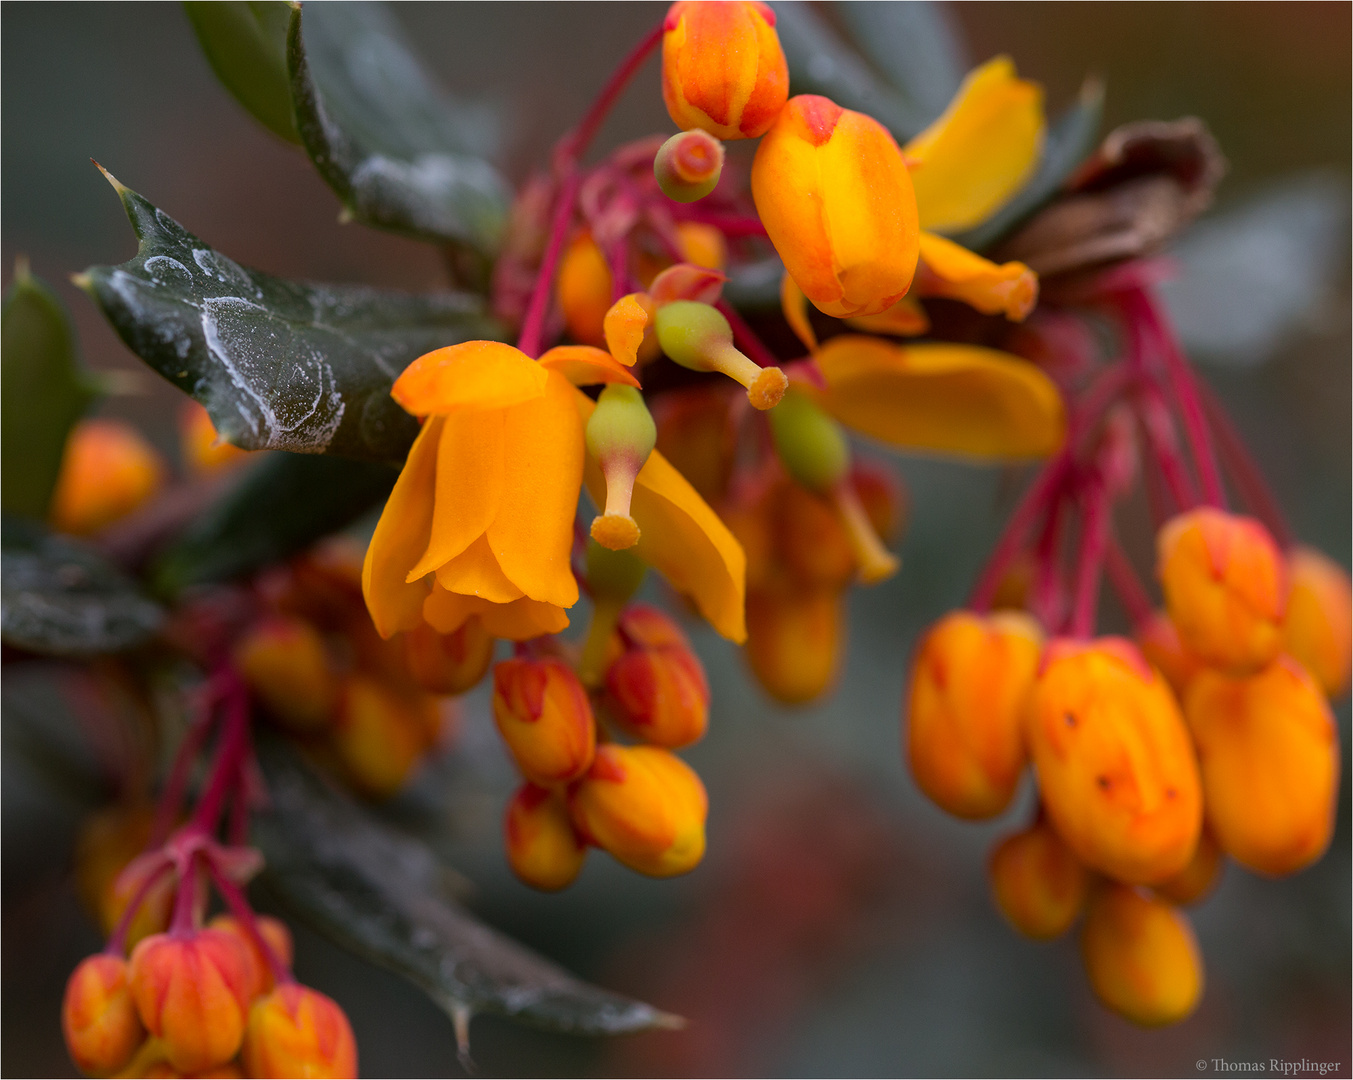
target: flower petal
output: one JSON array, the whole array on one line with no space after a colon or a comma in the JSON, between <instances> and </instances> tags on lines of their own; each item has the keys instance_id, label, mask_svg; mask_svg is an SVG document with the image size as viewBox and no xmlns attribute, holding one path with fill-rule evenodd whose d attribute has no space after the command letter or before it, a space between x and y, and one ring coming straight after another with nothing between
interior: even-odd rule
<instances>
[{"instance_id":1,"label":"flower petal","mask_svg":"<svg viewBox=\"0 0 1353 1080\"><path fill-rule=\"evenodd\" d=\"M524 598L507 603L494 603L479 597L449 592L435 584L423 605L422 617L441 634L453 633L472 616L478 616L490 637L518 641L560 632L569 625L568 614L560 607Z\"/></svg>"},{"instance_id":2,"label":"flower petal","mask_svg":"<svg viewBox=\"0 0 1353 1080\"><path fill-rule=\"evenodd\" d=\"M644 332L650 321L651 300L645 293L626 295L615 302L607 312L604 319L604 335L607 347L616 360L627 366L633 366L636 362L639 348L643 341Z\"/></svg>"},{"instance_id":3,"label":"flower petal","mask_svg":"<svg viewBox=\"0 0 1353 1080\"><path fill-rule=\"evenodd\" d=\"M623 383L637 388L641 385L637 378L608 352L587 345L571 345L552 348L539 358L538 363L548 370L557 371L575 386L580 386L601 383Z\"/></svg>"},{"instance_id":4,"label":"flower petal","mask_svg":"<svg viewBox=\"0 0 1353 1080\"><path fill-rule=\"evenodd\" d=\"M1038 276L1021 262L996 264L941 236L923 231L920 238L921 271L917 278L917 290L924 295L940 296L963 301L981 313L991 315L1002 314L1011 321L1021 322L1031 312L1037 301L1039 286Z\"/></svg>"},{"instance_id":5,"label":"flower petal","mask_svg":"<svg viewBox=\"0 0 1353 1080\"><path fill-rule=\"evenodd\" d=\"M1037 84L1018 78L1010 58L999 56L971 71L943 115L902 149L905 156L914 163L912 176L922 228L955 233L973 227L991 215L1023 186L1039 160L1045 134L1042 90Z\"/></svg>"},{"instance_id":6,"label":"flower petal","mask_svg":"<svg viewBox=\"0 0 1353 1080\"><path fill-rule=\"evenodd\" d=\"M414 415L443 414L459 407L484 408L502 408L540 397L544 392L547 373L526 354L505 343L492 341L470 341L436 350L413 361L394 383L390 394L407 411Z\"/></svg>"},{"instance_id":7,"label":"flower petal","mask_svg":"<svg viewBox=\"0 0 1353 1080\"><path fill-rule=\"evenodd\" d=\"M1059 449L1065 434L1065 411L1057 386L1034 365L1005 353L976 346L942 343L899 346L870 337L845 335L828 340L816 356L829 388L814 395L816 400L839 420L862 433L898 447L990 459L1021 459L1045 456Z\"/></svg>"},{"instance_id":8,"label":"flower petal","mask_svg":"<svg viewBox=\"0 0 1353 1080\"><path fill-rule=\"evenodd\" d=\"M423 427L412 447L403 469L386 503L367 550L362 571L363 594L377 630L384 638L417 625L429 586L426 581L406 582L407 572L426 548L432 524L437 451L443 423L442 418L431 418Z\"/></svg>"},{"instance_id":9,"label":"flower petal","mask_svg":"<svg viewBox=\"0 0 1353 1080\"><path fill-rule=\"evenodd\" d=\"M437 569L436 582L442 589L453 593L477 596L493 603L507 603L522 597L525 593L507 578L493 554L486 537L482 534L461 553Z\"/></svg>"},{"instance_id":10,"label":"flower petal","mask_svg":"<svg viewBox=\"0 0 1353 1080\"><path fill-rule=\"evenodd\" d=\"M916 336L926 333L930 328L929 317L913 291L883 312L875 315L853 317L846 320L849 326L869 333L905 336Z\"/></svg>"},{"instance_id":11,"label":"flower petal","mask_svg":"<svg viewBox=\"0 0 1353 1080\"><path fill-rule=\"evenodd\" d=\"M782 275L780 291L782 312L791 329L811 354L819 345L808 314L808 299L787 271Z\"/></svg>"}]
</instances>

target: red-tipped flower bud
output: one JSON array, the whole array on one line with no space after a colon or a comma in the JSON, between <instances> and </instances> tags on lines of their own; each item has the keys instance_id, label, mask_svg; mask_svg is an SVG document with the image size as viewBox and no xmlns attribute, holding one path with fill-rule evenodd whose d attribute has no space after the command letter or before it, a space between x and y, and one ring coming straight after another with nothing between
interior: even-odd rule
<instances>
[{"instance_id":1,"label":"red-tipped flower bud","mask_svg":"<svg viewBox=\"0 0 1353 1080\"><path fill-rule=\"evenodd\" d=\"M234 916L222 914L209 921L208 928L233 934L244 946L250 969L249 996L250 1001L272 989L275 981L272 967L254 935ZM289 969L293 958L293 944L291 934L285 923L271 916L257 914L254 919L255 928L282 966Z\"/></svg>"},{"instance_id":2,"label":"red-tipped flower bud","mask_svg":"<svg viewBox=\"0 0 1353 1080\"><path fill-rule=\"evenodd\" d=\"M1084 907L1090 879L1084 867L1048 823L1040 822L1029 829L1005 838L992 852L988 865L988 872L993 895L1000 910L1017 931L1033 939L1046 940L1058 937L1069 929Z\"/></svg>"},{"instance_id":3,"label":"red-tipped flower bud","mask_svg":"<svg viewBox=\"0 0 1353 1080\"><path fill-rule=\"evenodd\" d=\"M591 764L596 747L595 721L586 693L574 671L557 659L510 659L495 665L493 707L496 725L525 778L543 786L565 784L583 775Z\"/></svg>"},{"instance_id":4,"label":"red-tipped flower bud","mask_svg":"<svg viewBox=\"0 0 1353 1080\"><path fill-rule=\"evenodd\" d=\"M520 787L508 804L504 826L508 861L514 873L526 884L544 891L555 891L565 888L575 880L585 860L587 848L574 829L563 799L547 790L529 782Z\"/></svg>"},{"instance_id":5,"label":"red-tipped flower bud","mask_svg":"<svg viewBox=\"0 0 1353 1080\"><path fill-rule=\"evenodd\" d=\"M590 535L601 545L612 550L623 550L634 546L639 540L640 530L629 512L635 479L653 450L656 439L656 426L637 388L617 383L605 386L597 401L597 405L586 425L585 434L588 451L600 466L606 481L606 502L603 514L593 519Z\"/></svg>"},{"instance_id":6,"label":"red-tipped flower bud","mask_svg":"<svg viewBox=\"0 0 1353 1080\"><path fill-rule=\"evenodd\" d=\"M781 401L789 382L779 367L761 368L734 346L732 330L726 318L712 305L690 300L678 300L659 307L655 317L658 339L663 351L676 363L696 371L719 371L746 387L751 405L760 410L771 409Z\"/></svg>"},{"instance_id":7,"label":"red-tipped flower bud","mask_svg":"<svg viewBox=\"0 0 1353 1080\"><path fill-rule=\"evenodd\" d=\"M68 1051L79 1070L90 1075L103 1075L118 1071L130 1060L145 1033L129 989L127 963L120 957L104 953L85 958L73 971L66 986L62 1010L62 1026Z\"/></svg>"},{"instance_id":8,"label":"red-tipped flower bud","mask_svg":"<svg viewBox=\"0 0 1353 1080\"><path fill-rule=\"evenodd\" d=\"M718 184L724 160L724 149L721 142L703 130L696 129L679 133L666 141L656 154L654 161L654 173L661 190L673 201L684 203L694 202L711 193Z\"/></svg>"},{"instance_id":9,"label":"red-tipped flower bud","mask_svg":"<svg viewBox=\"0 0 1353 1080\"><path fill-rule=\"evenodd\" d=\"M289 729L302 733L318 731L332 721L338 693L338 682L331 668L322 637L312 624L301 618L275 615L256 624L235 647L235 662L245 680L273 716Z\"/></svg>"},{"instance_id":10,"label":"red-tipped flower bud","mask_svg":"<svg viewBox=\"0 0 1353 1080\"><path fill-rule=\"evenodd\" d=\"M472 616L452 634L441 634L424 622L403 635L404 656L407 667L421 687L433 694L459 695L473 688L486 674L494 652L494 639L488 634L479 618Z\"/></svg>"},{"instance_id":11,"label":"red-tipped flower bud","mask_svg":"<svg viewBox=\"0 0 1353 1080\"><path fill-rule=\"evenodd\" d=\"M621 727L643 741L675 749L695 742L705 735L710 695L703 668L681 632L666 616L652 608L637 606L625 612L620 621L620 634L630 647L606 670L607 702L612 716Z\"/></svg>"},{"instance_id":12,"label":"red-tipped flower bud","mask_svg":"<svg viewBox=\"0 0 1353 1080\"><path fill-rule=\"evenodd\" d=\"M365 675L354 675L345 683L331 744L351 783L362 793L373 798L387 798L398 790L433 739L438 718L437 705L434 699L406 694L383 682Z\"/></svg>"},{"instance_id":13,"label":"red-tipped flower bud","mask_svg":"<svg viewBox=\"0 0 1353 1080\"><path fill-rule=\"evenodd\" d=\"M242 1058L249 1076L263 1078L309 1077L314 1078L352 1078L357 1076L357 1047L351 1027L342 1008L327 996L313 989L294 983L285 983L255 1003L249 1013L247 1033L244 1040Z\"/></svg>"}]
</instances>

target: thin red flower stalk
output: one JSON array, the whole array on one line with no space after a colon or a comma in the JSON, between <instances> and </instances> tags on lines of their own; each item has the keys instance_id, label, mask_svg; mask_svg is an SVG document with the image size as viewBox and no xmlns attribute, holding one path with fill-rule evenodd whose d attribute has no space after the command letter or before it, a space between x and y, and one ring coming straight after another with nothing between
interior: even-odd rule
<instances>
[{"instance_id":1,"label":"thin red flower stalk","mask_svg":"<svg viewBox=\"0 0 1353 1080\"><path fill-rule=\"evenodd\" d=\"M212 860L207 859L206 863L211 880L233 915L241 924L267 962L275 983L281 984L293 981L292 973L259 930L256 915L239 886L224 874Z\"/></svg>"},{"instance_id":2,"label":"thin red flower stalk","mask_svg":"<svg viewBox=\"0 0 1353 1080\"><path fill-rule=\"evenodd\" d=\"M1053 627L1060 621L1065 600L1065 593L1060 563L1062 539L1068 508L1067 499L1057 496L1048 508L1044 522L1034 546L1033 567L1029 588L1028 608L1044 626Z\"/></svg>"},{"instance_id":3,"label":"thin red flower stalk","mask_svg":"<svg viewBox=\"0 0 1353 1080\"><path fill-rule=\"evenodd\" d=\"M618 65L579 124L559 142L555 152L556 172L562 172L572 167L586 151L613 105L650 54L661 42L664 30L660 21Z\"/></svg>"},{"instance_id":4,"label":"thin red flower stalk","mask_svg":"<svg viewBox=\"0 0 1353 1080\"><path fill-rule=\"evenodd\" d=\"M1139 398L1137 413L1153 458L1179 510L1193 509L1200 501L1196 486L1184 462L1176 441L1171 415L1157 387L1144 387Z\"/></svg>"},{"instance_id":5,"label":"thin red flower stalk","mask_svg":"<svg viewBox=\"0 0 1353 1080\"><path fill-rule=\"evenodd\" d=\"M216 701L214 693L200 707L201 713L190 725L176 752L165 787L157 807L146 850L160 847L168 837L182 805L193 765L213 725L216 715Z\"/></svg>"},{"instance_id":6,"label":"thin red flower stalk","mask_svg":"<svg viewBox=\"0 0 1353 1080\"><path fill-rule=\"evenodd\" d=\"M1067 626L1068 633L1074 638L1086 638L1092 635L1095 625L1101 575L1111 524L1112 491L1103 477L1095 477L1082 491L1083 509L1081 538L1075 566L1075 575L1072 595L1073 603Z\"/></svg>"},{"instance_id":7,"label":"thin red flower stalk","mask_svg":"<svg viewBox=\"0 0 1353 1080\"><path fill-rule=\"evenodd\" d=\"M179 880L169 932L175 936L183 936L191 933L195 928L196 903L199 887L196 863L201 854L200 849L192 848L189 852L183 866L178 869Z\"/></svg>"},{"instance_id":8,"label":"thin red flower stalk","mask_svg":"<svg viewBox=\"0 0 1353 1080\"><path fill-rule=\"evenodd\" d=\"M1154 616L1155 608L1133 565L1115 537L1110 535L1105 552L1105 570L1112 586L1133 628L1137 629L1147 624Z\"/></svg>"},{"instance_id":9,"label":"thin red flower stalk","mask_svg":"<svg viewBox=\"0 0 1353 1080\"><path fill-rule=\"evenodd\" d=\"M576 197L581 178L575 166L566 175L557 194L547 245L539 267L517 345L521 351L534 358L540 355L545 319L556 267L559 260L573 214Z\"/></svg>"},{"instance_id":10,"label":"thin red flower stalk","mask_svg":"<svg viewBox=\"0 0 1353 1080\"><path fill-rule=\"evenodd\" d=\"M249 744L249 723L248 694L242 682L232 676L232 686L226 691L224 705L225 714L223 730L218 750L206 788L193 815L193 825L208 834L213 834L228 795L242 787L241 767L247 755Z\"/></svg>"},{"instance_id":11,"label":"thin red flower stalk","mask_svg":"<svg viewBox=\"0 0 1353 1080\"><path fill-rule=\"evenodd\" d=\"M1070 472L1071 460L1069 452L1064 450L1048 463L1030 486L1010 517L1002 534L971 592L968 606L981 613L989 610L996 590L1008 567L1018 555L1029 530L1056 497Z\"/></svg>"},{"instance_id":12,"label":"thin red flower stalk","mask_svg":"<svg viewBox=\"0 0 1353 1080\"><path fill-rule=\"evenodd\" d=\"M172 868L172 864L167 855L162 865L144 877L121 914L107 943L104 951L111 955L121 956L125 951L125 942L136 915L153 888Z\"/></svg>"},{"instance_id":13,"label":"thin red flower stalk","mask_svg":"<svg viewBox=\"0 0 1353 1080\"><path fill-rule=\"evenodd\" d=\"M767 237L765 226L759 217L707 209L694 204L672 207L672 216L679 221L710 225L718 229L726 237L731 239L755 236Z\"/></svg>"}]
</instances>

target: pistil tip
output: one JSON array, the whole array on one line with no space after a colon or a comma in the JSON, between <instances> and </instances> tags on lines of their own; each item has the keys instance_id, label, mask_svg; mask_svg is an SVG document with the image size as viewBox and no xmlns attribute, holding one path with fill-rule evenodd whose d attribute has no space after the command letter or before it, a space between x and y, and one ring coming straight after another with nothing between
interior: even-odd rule
<instances>
[{"instance_id":1,"label":"pistil tip","mask_svg":"<svg viewBox=\"0 0 1353 1080\"><path fill-rule=\"evenodd\" d=\"M788 379L779 367L763 368L747 388L748 398L754 408L765 411L775 407L781 400L788 386Z\"/></svg>"},{"instance_id":2,"label":"pistil tip","mask_svg":"<svg viewBox=\"0 0 1353 1080\"><path fill-rule=\"evenodd\" d=\"M634 546L640 538L640 528L631 516L617 513L605 513L594 518L591 527L591 536L602 546L615 551L625 550Z\"/></svg>"}]
</instances>

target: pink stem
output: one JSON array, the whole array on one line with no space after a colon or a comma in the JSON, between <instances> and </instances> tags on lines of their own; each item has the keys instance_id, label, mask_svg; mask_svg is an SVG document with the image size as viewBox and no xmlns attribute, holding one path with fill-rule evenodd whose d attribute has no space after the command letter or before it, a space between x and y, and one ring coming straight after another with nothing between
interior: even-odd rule
<instances>
[{"instance_id":1,"label":"pink stem","mask_svg":"<svg viewBox=\"0 0 1353 1080\"><path fill-rule=\"evenodd\" d=\"M1102 477L1096 477L1086 489L1081 543L1077 561L1074 589L1074 604L1068 627L1069 635L1078 638L1091 637L1095 627L1100 580L1105 553L1109 537L1111 498L1107 487Z\"/></svg>"},{"instance_id":2,"label":"pink stem","mask_svg":"<svg viewBox=\"0 0 1353 1080\"><path fill-rule=\"evenodd\" d=\"M241 764L247 751L249 734L248 694L243 685L237 681L227 692L225 725L220 745L206 789L194 813L194 825L209 834L214 832L228 793L241 787Z\"/></svg>"},{"instance_id":3,"label":"pink stem","mask_svg":"<svg viewBox=\"0 0 1353 1080\"><path fill-rule=\"evenodd\" d=\"M208 859L207 866L213 883L236 919L240 922L266 960L276 984L292 982L292 973L259 930L256 916L239 886L222 873L215 863Z\"/></svg>"},{"instance_id":4,"label":"pink stem","mask_svg":"<svg viewBox=\"0 0 1353 1080\"><path fill-rule=\"evenodd\" d=\"M969 598L969 607L979 612L989 611L994 593L1009 565L1018 555L1026 534L1038 518L1052 503L1064 482L1070 466L1070 455L1064 451L1043 468L1012 514Z\"/></svg>"},{"instance_id":5,"label":"pink stem","mask_svg":"<svg viewBox=\"0 0 1353 1080\"><path fill-rule=\"evenodd\" d=\"M778 366L779 362L777 358L761 340L741 316L727 301L720 299L715 305L728 321L733 332L735 345L754 362L762 368Z\"/></svg>"},{"instance_id":6,"label":"pink stem","mask_svg":"<svg viewBox=\"0 0 1353 1080\"><path fill-rule=\"evenodd\" d=\"M1064 588L1059 560L1063 524L1067 508L1066 500L1058 497L1050 507L1035 546L1033 570L1027 604L1029 610L1047 628L1054 629L1061 622L1064 600Z\"/></svg>"},{"instance_id":7,"label":"pink stem","mask_svg":"<svg viewBox=\"0 0 1353 1080\"><path fill-rule=\"evenodd\" d=\"M1105 568L1112 585L1134 629L1143 628L1154 616L1155 608L1133 565L1116 539L1110 535L1105 554Z\"/></svg>"},{"instance_id":8,"label":"pink stem","mask_svg":"<svg viewBox=\"0 0 1353 1080\"><path fill-rule=\"evenodd\" d=\"M202 711L190 726L176 752L167 781L158 806L146 850L151 850L162 845L168 837L182 804L193 764L203 745L215 719L215 708L219 699L220 689L213 679L204 688L199 707Z\"/></svg>"},{"instance_id":9,"label":"pink stem","mask_svg":"<svg viewBox=\"0 0 1353 1080\"><path fill-rule=\"evenodd\" d=\"M1291 547L1295 536L1278 501L1263 476L1231 419L1211 389L1201 382L1198 386L1199 395L1226 464L1249 509L1262 520L1282 547Z\"/></svg>"},{"instance_id":10,"label":"pink stem","mask_svg":"<svg viewBox=\"0 0 1353 1080\"><path fill-rule=\"evenodd\" d=\"M537 274L517 345L521 351L534 358L540 354L544 324L556 266L560 257L572 216L581 176L574 166L566 175L558 193L548 243Z\"/></svg>"},{"instance_id":11,"label":"pink stem","mask_svg":"<svg viewBox=\"0 0 1353 1080\"><path fill-rule=\"evenodd\" d=\"M121 915L105 948L105 952L114 955L122 955L125 951L125 944L131 925L152 889L173 866L166 856L164 864L158 869L147 875L135 892Z\"/></svg>"},{"instance_id":12,"label":"pink stem","mask_svg":"<svg viewBox=\"0 0 1353 1080\"><path fill-rule=\"evenodd\" d=\"M672 215L676 220L711 225L729 238L737 238L751 236L767 236L765 226L758 217L708 210L693 204L685 206L678 204L672 208Z\"/></svg>"},{"instance_id":13,"label":"pink stem","mask_svg":"<svg viewBox=\"0 0 1353 1080\"><path fill-rule=\"evenodd\" d=\"M660 22L635 47L621 62L612 74L577 127L562 139L555 152L556 168L560 171L571 168L585 152L614 104L628 83L662 40L664 28Z\"/></svg>"},{"instance_id":14,"label":"pink stem","mask_svg":"<svg viewBox=\"0 0 1353 1080\"><path fill-rule=\"evenodd\" d=\"M1155 387L1143 392L1139 413L1153 457L1177 506L1182 510L1191 509L1199 504L1198 493L1184 463L1175 440L1172 420L1168 410Z\"/></svg>"},{"instance_id":15,"label":"pink stem","mask_svg":"<svg viewBox=\"0 0 1353 1080\"><path fill-rule=\"evenodd\" d=\"M180 872L170 930L176 936L186 935L194 929L194 917L198 887L196 871L196 861L200 855L196 850L189 854L184 867Z\"/></svg>"}]
</instances>

